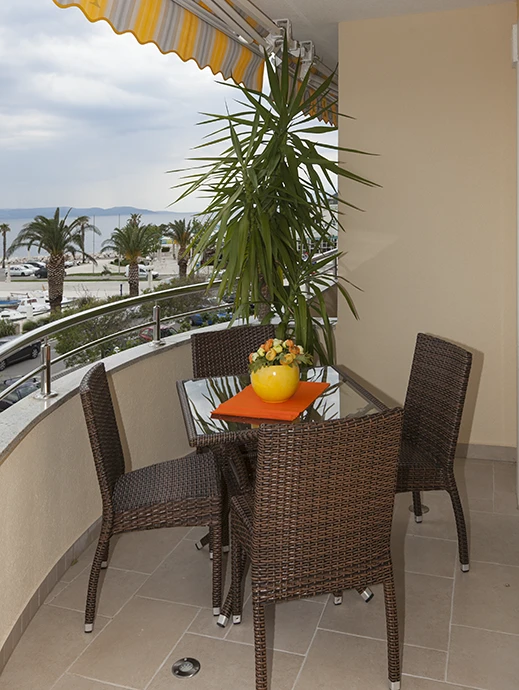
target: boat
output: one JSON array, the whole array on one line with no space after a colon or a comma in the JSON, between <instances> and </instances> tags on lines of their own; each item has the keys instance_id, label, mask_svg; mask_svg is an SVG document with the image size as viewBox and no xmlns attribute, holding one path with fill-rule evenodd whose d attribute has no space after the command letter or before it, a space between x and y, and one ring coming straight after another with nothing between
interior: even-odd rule
<instances>
[{"instance_id":1,"label":"boat","mask_svg":"<svg viewBox=\"0 0 519 690\"><path fill-rule=\"evenodd\" d=\"M34 293L27 293L27 295L21 299L18 305L15 309L3 309L0 313L0 318L13 321L24 319L49 312L50 308L49 304L44 295L38 295Z\"/></svg>"}]
</instances>

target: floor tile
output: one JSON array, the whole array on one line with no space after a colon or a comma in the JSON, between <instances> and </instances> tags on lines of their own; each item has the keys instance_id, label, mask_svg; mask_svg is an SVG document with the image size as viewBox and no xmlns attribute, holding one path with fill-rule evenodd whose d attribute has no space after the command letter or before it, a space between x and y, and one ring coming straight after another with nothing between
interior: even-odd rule
<instances>
[{"instance_id":1,"label":"floor tile","mask_svg":"<svg viewBox=\"0 0 519 690\"><path fill-rule=\"evenodd\" d=\"M85 648L95 640L95 635L83 633L83 615L78 612L61 609L45 605L40 608L13 653L0 678L0 690L48 690L68 668ZM100 616L95 633L100 633L109 620Z\"/></svg>"},{"instance_id":2,"label":"floor tile","mask_svg":"<svg viewBox=\"0 0 519 690\"><path fill-rule=\"evenodd\" d=\"M221 639L225 638L229 632L231 626L230 622L225 629L217 625L217 617L212 614L212 609L206 608L202 608L190 626L188 631L195 634L204 635Z\"/></svg>"},{"instance_id":3,"label":"floor tile","mask_svg":"<svg viewBox=\"0 0 519 690\"><path fill-rule=\"evenodd\" d=\"M66 582L70 582L78 576L86 567L90 568L96 548L98 542L94 542L87 548L79 558L74 560L72 564L61 578L62 581Z\"/></svg>"},{"instance_id":4,"label":"floor tile","mask_svg":"<svg viewBox=\"0 0 519 690\"><path fill-rule=\"evenodd\" d=\"M496 565L472 561L470 573L458 572L456 576L453 615L452 623L456 624L509 633L519 634L519 568L515 567Z\"/></svg>"},{"instance_id":5,"label":"floor tile","mask_svg":"<svg viewBox=\"0 0 519 690\"><path fill-rule=\"evenodd\" d=\"M463 503L466 498L468 499L468 507L473 510L478 510L486 509L492 512L493 506L493 462L484 460L464 459L456 458L454 464L455 476L459 492Z\"/></svg>"},{"instance_id":6,"label":"floor tile","mask_svg":"<svg viewBox=\"0 0 519 690\"><path fill-rule=\"evenodd\" d=\"M114 685L108 685L104 683L79 676L66 673L51 690L118 690Z\"/></svg>"},{"instance_id":7,"label":"floor tile","mask_svg":"<svg viewBox=\"0 0 519 690\"><path fill-rule=\"evenodd\" d=\"M306 654L324 608L324 604L303 600L294 600L267 606L265 612L268 647L293 653ZM238 625L233 625L226 639L233 641L242 642L253 644L254 640L253 633L252 606L251 599L243 609L242 623Z\"/></svg>"},{"instance_id":8,"label":"floor tile","mask_svg":"<svg viewBox=\"0 0 519 690\"><path fill-rule=\"evenodd\" d=\"M197 608L134 597L101 633L87 650L70 669L71 673L82 675L110 683L120 684L141 689L150 681L156 670L169 653L198 612Z\"/></svg>"},{"instance_id":9,"label":"floor tile","mask_svg":"<svg viewBox=\"0 0 519 690\"><path fill-rule=\"evenodd\" d=\"M149 530L127 533L113 539L114 543L110 553L109 566L151 574L178 544L191 529L178 527L174 528Z\"/></svg>"},{"instance_id":10,"label":"floor tile","mask_svg":"<svg viewBox=\"0 0 519 690\"><path fill-rule=\"evenodd\" d=\"M98 599L97 612L102 616L113 617L122 607L137 591L149 576L145 574L109 568L101 571L98 589ZM90 572L87 568L52 600L51 605L82 611L85 609L85 602Z\"/></svg>"},{"instance_id":11,"label":"floor tile","mask_svg":"<svg viewBox=\"0 0 519 690\"><path fill-rule=\"evenodd\" d=\"M494 512L519 516L519 512L517 504L516 483L516 463L496 462L494 464Z\"/></svg>"},{"instance_id":12,"label":"floor tile","mask_svg":"<svg viewBox=\"0 0 519 690\"><path fill-rule=\"evenodd\" d=\"M388 677L387 664L387 651L385 642L319 630L312 644L301 674L293 690L353 690L387 690Z\"/></svg>"},{"instance_id":13,"label":"floor tile","mask_svg":"<svg viewBox=\"0 0 519 690\"><path fill-rule=\"evenodd\" d=\"M398 520L404 520L407 526L407 533L422 536L453 540L457 541L457 534L452 505L448 493L444 491L429 491L422 494L423 503L429 508L429 512L423 515L423 523L415 523L413 514L407 510L412 503L412 496L410 492L397 495L395 502L395 521L398 525ZM468 506L464 504L464 510L468 511Z\"/></svg>"},{"instance_id":14,"label":"floor tile","mask_svg":"<svg viewBox=\"0 0 519 690\"><path fill-rule=\"evenodd\" d=\"M185 657L194 657L201 662L201 670L197 675L189 679L189 690L255 690L254 649L251 645L238 644L225 640L219 640L187 633L178 644L157 676L150 685L148 690L171 690L177 687L171 673L171 667L176 660ZM291 690L303 661L302 656L280 652L275 652L268 655L268 665L271 682L270 686L272 690Z\"/></svg>"},{"instance_id":15,"label":"floor tile","mask_svg":"<svg viewBox=\"0 0 519 690\"><path fill-rule=\"evenodd\" d=\"M433 680L404 676L402 679L402 690L471 690L471 689L457 685L450 684Z\"/></svg>"},{"instance_id":16,"label":"floor tile","mask_svg":"<svg viewBox=\"0 0 519 690\"><path fill-rule=\"evenodd\" d=\"M403 673L411 675L415 675L438 680L444 680L445 676L447 657L447 652L438 651L409 645L404 645L402 663ZM411 685L406 681L406 688Z\"/></svg>"},{"instance_id":17,"label":"floor tile","mask_svg":"<svg viewBox=\"0 0 519 690\"><path fill-rule=\"evenodd\" d=\"M494 515L472 512L470 516L471 530L470 553L471 559L507 565L519 566L519 520L515 516L492 514Z\"/></svg>"},{"instance_id":18,"label":"floor tile","mask_svg":"<svg viewBox=\"0 0 519 690\"><path fill-rule=\"evenodd\" d=\"M60 592L68 586L68 583L63 581L58 581L54 587L48 595L43 603L46 604L50 603Z\"/></svg>"},{"instance_id":19,"label":"floor tile","mask_svg":"<svg viewBox=\"0 0 519 690\"><path fill-rule=\"evenodd\" d=\"M452 626L451 644L447 675L447 680L453 683L492 690L517 690L519 674L519 636L505 634L457 626Z\"/></svg>"},{"instance_id":20,"label":"floor tile","mask_svg":"<svg viewBox=\"0 0 519 690\"><path fill-rule=\"evenodd\" d=\"M400 621L405 613L405 624L400 623L406 643L442 651L447 649L449 633L453 580L420 574L405 573L405 583L397 582L398 606ZM319 627L326 629L385 640L386 634L384 599L382 586L372 587L376 595L367 605L355 591L345 592L342 606L335 606L332 599L327 605ZM405 591L405 602L401 599Z\"/></svg>"},{"instance_id":21,"label":"floor tile","mask_svg":"<svg viewBox=\"0 0 519 690\"><path fill-rule=\"evenodd\" d=\"M211 607L212 595L212 565L207 549L196 551L191 541L183 540L175 550L150 577L138 593L147 597L151 597L203 607Z\"/></svg>"},{"instance_id":22,"label":"floor tile","mask_svg":"<svg viewBox=\"0 0 519 690\"><path fill-rule=\"evenodd\" d=\"M423 537L412 535L407 535L405 542L405 570L411 572L447 577L453 577L457 554L457 543L452 541L448 541Z\"/></svg>"},{"instance_id":23,"label":"floor tile","mask_svg":"<svg viewBox=\"0 0 519 690\"><path fill-rule=\"evenodd\" d=\"M209 528L205 527L199 526L191 528L184 538L191 541L198 541L207 534ZM209 546L204 546L205 550L207 550Z\"/></svg>"}]
</instances>

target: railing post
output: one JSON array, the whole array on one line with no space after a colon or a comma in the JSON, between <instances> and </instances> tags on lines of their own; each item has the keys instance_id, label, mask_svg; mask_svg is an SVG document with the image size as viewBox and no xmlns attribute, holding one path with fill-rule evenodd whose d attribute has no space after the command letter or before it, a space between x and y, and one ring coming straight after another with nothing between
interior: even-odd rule
<instances>
[{"instance_id":1,"label":"railing post","mask_svg":"<svg viewBox=\"0 0 519 690\"><path fill-rule=\"evenodd\" d=\"M56 397L57 393L51 391L51 347L48 342L48 337L46 337L44 343L41 348L41 364L43 368L41 372L41 385L40 392L35 396L39 398L46 399Z\"/></svg>"},{"instance_id":2,"label":"railing post","mask_svg":"<svg viewBox=\"0 0 519 690\"><path fill-rule=\"evenodd\" d=\"M156 303L153 308L153 318L154 322L153 329L153 341L149 344L154 347L161 346L165 344L161 337L161 329L160 310L160 306Z\"/></svg>"}]
</instances>

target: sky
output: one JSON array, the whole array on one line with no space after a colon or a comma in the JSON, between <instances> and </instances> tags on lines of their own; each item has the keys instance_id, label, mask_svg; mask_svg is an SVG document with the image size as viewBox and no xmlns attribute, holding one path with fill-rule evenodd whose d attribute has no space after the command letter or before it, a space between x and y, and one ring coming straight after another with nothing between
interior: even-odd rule
<instances>
[{"instance_id":1,"label":"sky","mask_svg":"<svg viewBox=\"0 0 519 690\"><path fill-rule=\"evenodd\" d=\"M78 8L60 9L50 0L1 0L0 6L0 208L17 208L49 206L108 207L122 205L183 212L202 210L204 202L190 199L167 209L175 198L175 176L165 171L185 167L194 147L209 130L195 124L203 119L200 112L224 113L226 101L234 100L235 94L207 69L201 71L193 61L184 62L174 54L163 55L154 45L140 45L131 34L116 35L105 21L90 24Z\"/></svg>"}]
</instances>

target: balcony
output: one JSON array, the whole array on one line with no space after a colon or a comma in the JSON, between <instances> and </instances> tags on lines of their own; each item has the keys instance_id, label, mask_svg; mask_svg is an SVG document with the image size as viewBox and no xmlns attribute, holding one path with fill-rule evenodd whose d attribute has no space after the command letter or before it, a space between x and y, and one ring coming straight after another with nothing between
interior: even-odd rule
<instances>
[{"instance_id":1,"label":"balcony","mask_svg":"<svg viewBox=\"0 0 519 690\"><path fill-rule=\"evenodd\" d=\"M3 555L0 634L3 640L2 663L8 660L0 679L0 690L108 690L113 687L134 690L166 690L182 682L196 690L255 688L251 607L246 605L242 625L218 628L210 610L210 563L207 551L195 551L200 529L171 529L125 535L114 541L108 570L102 575L100 601L94 634L82 633L84 599L100 511L100 500L77 388L83 372L78 370L52 384L61 395L44 403L29 397L1 415L0 424L4 450L0 460L0 518ZM402 687L412 690L468 689L515 690L519 669L519 521L514 492L515 464L499 461L457 460L458 480L470 532L471 571L464 575L458 568L455 523L446 493L428 493L424 500L431 510L418 526L408 509L410 495L397 496L394 524L394 559L400 603L401 635L404 640ZM347 687L369 690L386 687L385 629L382 590L375 588L375 599L366 605L355 592L346 592L341 607L326 596L278 605L268 616L268 636L273 650L272 690L341 689ZM145 345L115 355L106 361L117 397L124 442L133 468L189 452L174 381L191 375L189 333L171 337L162 349ZM201 670L193 679L180 681L171 675L171 665L184 655L201 661Z\"/></svg>"}]
</instances>

